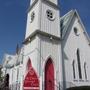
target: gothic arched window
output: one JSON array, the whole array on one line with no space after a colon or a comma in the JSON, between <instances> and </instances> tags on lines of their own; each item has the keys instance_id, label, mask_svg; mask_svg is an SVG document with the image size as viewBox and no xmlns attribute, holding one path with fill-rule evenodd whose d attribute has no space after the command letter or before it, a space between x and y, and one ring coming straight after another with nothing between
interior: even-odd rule
<instances>
[{"instance_id":1,"label":"gothic arched window","mask_svg":"<svg viewBox=\"0 0 90 90\"><path fill-rule=\"evenodd\" d=\"M87 74L86 67L86 65L87 67L86 62L84 62L84 68L85 78L87 81Z\"/></svg>"},{"instance_id":2,"label":"gothic arched window","mask_svg":"<svg viewBox=\"0 0 90 90\"><path fill-rule=\"evenodd\" d=\"M19 68L17 68L17 80L18 82L19 72Z\"/></svg>"},{"instance_id":3,"label":"gothic arched window","mask_svg":"<svg viewBox=\"0 0 90 90\"><path fill-rule=\"evenodd\" d=\"M75 35L79 36L77 35L79 35L79 31L77 27L74 27L74 31Z\"/></svg>"},{"instance_id":4,"label":"gothic arched window","mask_svg":"<svg viewBox=\"0 0 90 90\"><path fill-rule=\"evenodd\" d=\"M73 70L73 74L74 80L76 78L75 73L75 61L74 59L72 63Z\"/></svg>"},{"instance_id":5,"label":"gothic arched window","mask_svg":"<svg viewBox=\"0 0 90 90\"><path fill-rule=\"evenodd\" d=\"M9 87L9 74L6 74L5 77L4 81L5 87Z\"/></svg>"},{"instance_id":6,"label":"gothic arched window","mask_svg":"<svg viewBox=\"0 0 90 90\"><path fill-rule=\"evenodd\" d=\"M81 69L80 56L80 52L78 48L77 50L77 60L78 66L79 78L82 79L82 74Z\"/></svg>"}]
</instances>

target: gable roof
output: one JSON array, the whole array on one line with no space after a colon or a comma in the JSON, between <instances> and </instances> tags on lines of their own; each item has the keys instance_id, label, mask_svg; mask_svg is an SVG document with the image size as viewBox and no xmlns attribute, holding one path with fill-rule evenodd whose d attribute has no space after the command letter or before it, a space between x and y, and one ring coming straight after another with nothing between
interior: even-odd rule
<instances>
[{"instance_id":1,"label":"gable roof","mask_svg":"<svg viewBox=\"0 0 90 90\"><path fill-rule=\"evenodd\" d=\"M62 39L64 38L68 30L68 28L72 21L75 15L76 15L84 31L84 34L89 42L90 45L90 40L89 35L88 35L84 26L81 20L77 11L76 10L72 10L68 12L68 13L61 17L60 22L61 31Z\"/></svg>"}]
</instances>

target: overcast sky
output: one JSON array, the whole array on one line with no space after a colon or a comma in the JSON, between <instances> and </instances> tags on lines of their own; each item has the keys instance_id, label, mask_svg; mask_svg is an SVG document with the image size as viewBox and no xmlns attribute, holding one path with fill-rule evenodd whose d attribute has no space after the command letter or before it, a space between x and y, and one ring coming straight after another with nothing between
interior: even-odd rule
<instances>
[{"instance_id":1,"label":"overcast sky","mask_svg":"<svg viewBox=\"0 0 90 90\"><path fill-rule=\"evenodd\" d=\"M21 44L24 39L26 27L27 14L27 10L29 6L29 2L31 1L28 0L0 0L0 64L2 59L2 58L5 53L7 53L14 54L15 52L16 46L18 42L21 46ZM89 31L90 25L90 0L60 0L59 3L60 8L60 12L61 16L63 15L72 9L76 9L78 12L85 26L88 33L90 34L90 29Z\"/></svg>"}]
</instances>

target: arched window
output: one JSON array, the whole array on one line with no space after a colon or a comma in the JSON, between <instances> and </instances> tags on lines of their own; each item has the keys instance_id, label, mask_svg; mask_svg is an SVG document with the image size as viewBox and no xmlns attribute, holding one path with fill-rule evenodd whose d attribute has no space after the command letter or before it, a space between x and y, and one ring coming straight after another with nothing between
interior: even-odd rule
<instances>
[{"instance_id":1,"label":"arched window","mask_svg":"<svg viewBox=\"0 0 90 90\"><path fill-rule=\"evenodd\" d=\"M86 62L84 62L84 66L85 78L87 81L87 74L86 67L86 65L87 67Z\"/></svg>"},{"instance_id":2,"label":"arched window","mask_svg":"<svg viewBox=\"0 0 90 90\"><path fill-rule=\"evenodd\" d=\"M81 69L80 56L80 52L78 48L77 50L77 60L78 66L79 78L82 79L82 74Z\"/></svg>"},{"instance_id":3,"label":"arched window","mask_svg":"<svg viewBox=\"0 0 90 90\"><path fill-rule=\"evenodd\" d=\"M75 79L76 78L75 73L75 61L74 59L72 63L73 71L73 78Z\"/></svg>"},{"instance_id":4,"label":"arched window","mask_svg":"<svg viewBox=\"0 0 90 90\"><path fill-rule=\"evenodd\" d=\"M77 27L74 27L74 32L77 37L79 35L79 31Z\"/></svg>"},{"instance_id":5,"label":"arched window","mask_svg":"<svg viewBox=\"0 0 90 90\"><path fill-rule=\"evenodd\" d=\"M17 80L18 82L19 72L19 68L17 68Z\"/></svg>"},{"instance_id":6,"label":"arched window","mask_svg":"<svg viewBox=\"0 0 90 90\"><path fill-rule=\"evenodd\" d=\"M4 81L5 87L9 87L9 74L6 74Z\"/></svg>"}]
</instances>

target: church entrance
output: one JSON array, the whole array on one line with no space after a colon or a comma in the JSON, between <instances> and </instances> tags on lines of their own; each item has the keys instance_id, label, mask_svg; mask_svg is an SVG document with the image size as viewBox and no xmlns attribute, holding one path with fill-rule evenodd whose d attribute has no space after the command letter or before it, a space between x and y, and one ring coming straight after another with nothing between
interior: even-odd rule
<instances>
[{"instance_id":1,"label":"church entrance","mask_svg":"<svg viewBox=\"0 0 90 90\"><path fill-rule=\"evenodd\" d=\"M38 78L37 74L32 66L31 61L29 58L27 65L27 72L24 82L23 87L24 89L22 90L40 90L39 85L39 76Z\"/></svg>"},{"instance_id":2,"label":"church entrance","mask_svg":"<svg viewBox=\"0 0 90 90\"><path fill-rule=\"evenodd\" d=\"M45 70L45 90L55 90L55 86L54 75L54 66L51 58L49 58L46 63Z\"/></svg>"}]
</instances>

